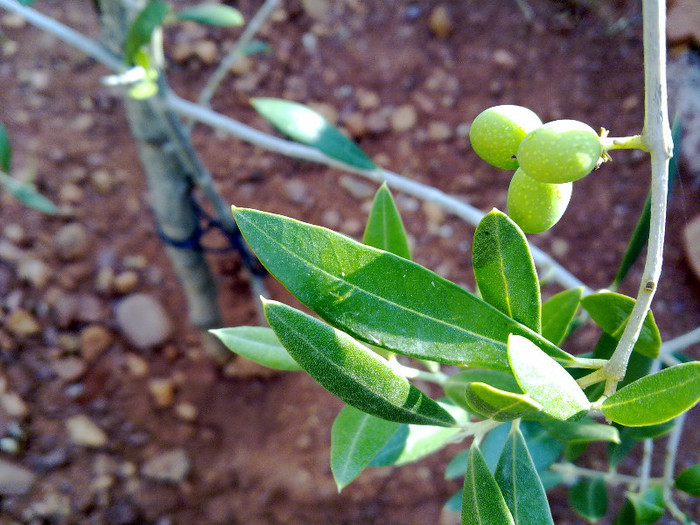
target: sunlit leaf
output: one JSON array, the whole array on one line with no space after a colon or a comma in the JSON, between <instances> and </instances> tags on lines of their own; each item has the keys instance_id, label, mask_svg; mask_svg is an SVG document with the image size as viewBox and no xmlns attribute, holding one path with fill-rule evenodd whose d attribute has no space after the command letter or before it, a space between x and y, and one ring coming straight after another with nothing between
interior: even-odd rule
<instances>
[{"instance_id":1,"label":"sunlit leaf","mask_svg":"<svg viewBox=\"0 0 700 525\"><path fill-rule=\"evenodd\" d=\"M565 339L568 334L579 307L581 297L583 288L574 288L559 293L546 300L542 305L542 335L553 343L559 345Z\"/></svg>"},{"instance_id":2,"label":"sunlit leaf","mask_svg":"<svg viewBox=\"0 0 700 525\"><path fill-rule=\"evenodd\" d=\"M556 419L567 420L573 420L578 419L588 411L590 404L584 393L568 372L557 362L542 351L528 339L517 335L511 335L508 344L508 358L514 375L521 389L542 406L542 411Z\"/></svg>"},{"instance_id":3,"label":"sunlit leaf","mask_svg":"<svg viewBox=\"0 0 700 525\"><path fill-rule=\"evenodd\" d=\"M282 345L272 329L264 327L250 326L235 327L210 330L228 349L244 357L269 368L292 371L302 369Z\"/></svg>"},{"instance_id":4,"label":"sunlit leaf","mask_svg":"<svg viewBox=\"0 0 700 525\"><path fill-rule=\"evenodd\" d=\"M601 329L616 339L620 338L624 330L635 303L635 299L613 292L603 292L585 296L581 301L582 305ZM661 338L653 315L650 310L645 319L634 350L648 357L657 358L661 343Z\"/></svg>"},{"instance_id":5,"label":"sunlit leaf","mask_svg":"<svg viewBox=\"0 0 700 525\"><path fill-rule=\"evenodd\" d=\"M540 411L542 407L527 394L519 394L495 388L484 383L477 382L468 384L465 390L466 401L471 411L487 419L492 419L496 421L511 421L515 419L519 419Z\"/></svg>"},{"instance_id":6,"label":"sunlit leaf","mask_svg":"<svg viewBox=\"0 0 700 525\"><path fill-rule=\"evenodd\" d=\"M153 31L164 22L170 11L169 5L161 0L154 0L149 2L133 21L128 30L125 39L123 49L124 55L124 59L127 64L132 64L136 54L142 46L150 42Z\"/></svg>"},{"instance_id":7,"label":"sunlit leaf","mask_svg":"<svg viewBox=\"0 0 700 525\"><path fill-rule=\"evenodd\" d=\"M482 455L477 445L473 443L470 449L463 491L462 504L462 516L461 521L462 525L516 525L497 483Z\"/></svg>"},{"instance_id":8,"label":"sunlit leaf","mask_svg":"<svg viewBox=\"0 0 700 525\"><path fill-rule=\"evenodd\" d=\"M494 309L459 286L412 262L392 254L359 243L343 235L285 217L253 210L234 208L237 223L246 240L265 267L299 300L332 325L367 343L409 356L449 364L462 364L482 368L508 370L506 343L510 332L529 337L548 354L564 361L573 361L571 356L531 330Z\"/></svg>"},{"instance_id":9,"label":"sunlit leaf","mask_svg":"<svg viewBox=\"0 0 700 525\"><path fill-rule=\"evenodd\" d=\"M584 420L574 422L554 420L545 420L540 423L555 437L560 440L569 443L587 443L597 441L603 441L617 443L621 442L617 427L598 423L586 417Z\"/></svg>"},{"instance_id":10,"label":"sunlit leaf","mask_svg":"<svg viewBox=\"0 0 700 525\"><path fill-rule=\"evenodd\" d=\"M371 462L374 467L391 465L398 466L416 461L433 453L445 447L455 435L461 431L458 427L450 427L446 428L433 426L411 424L400 427ZM466 413L456 406L438 399L438 404L453 416L458 423L466 421Z\"/></svg>"},{"instance_id":11,"label":"sunlit leaf","mask_svg":"<svg viewBox=\"0 0 700 525\"><path fill-rule=\"evenodd\" d=\"M403 222L386 183L383 183L375 195L362 242L367 245L389 252L406 259L411 259L410 250L406 233Z\"/></svg>"},{"instance_id":12,"label":"sunlit leaf","mask_svg":"<svg viewBox=\"0 0 700 525\"><path fill-rule=\"evenodd\" d=\"M545 492L536 468L529 453L525 440L517 425L513 424L498 462L495 474L496 481L514 520L519 525L535 525L554 524Z\"/></svg>"},{"instance_id":13,"label":"sunlit leaf","mask_svg":"<svg viewBox=\"0 0 700 525\"><path fill-rule=\"evenodd\" d=\"M273 301L264 301L264 309L267 320L282 344L302 368L325 388L348 404L360 410L391 421L442 426L453 426L455 422L451 415L402 376L395 373L384 360L346 334L306 314L286 305Z\"/></svg>"},{"instance_id":14,"label":"sunlit leaf","mask_svg":"<svg viewBox=\"0 0 700 525\"><path fill-rule=\"evenodd\" d=\"M443 385L443 389L447 397L459 405L468 410L469 406L466 401L465 395L467 386L470 383L481 382L506 391L518 393L522 393L518 384L513 375L509 372L493 370L470 368L461 371L449 377Z\"/></svg>"},{"instance_id":15,"label":"sunlit leaf","mask_svg":"<svg viewBox=\"0 0 700 525\"><path fill-rule=\"evenodd\" d=\"M607 512L608 501L606 485L604 479L600 477L596 477L592 478L582 477L569 488L568 495L569 505L579 514L588 520L593 521L599 521Z\"/></svg>"},{"instance_id":16,"label":"sunlit leaf","mask_svg":"<svg viewBox=\"0 0 700 525\"><path fill-rule=\"evenodd\" d=\"M136 100L144 100L149 98L157 94L159 89L157 82L150 80L145 80L135 84L129 88L128 93L130 97Z\"/></svg>"},{"instance_id":17,"label":"sunlit leaf","mask_svg":"<svg viewBox=\"0 0 700 525\"><path fill-rule=\"evenodd\" d=\"M676 488L694 496L700 497L700 464L695 464L682 471L675 479L675 486Z\"/></svg>"},{"instance_id":18,"label":"sunlit leaf","mask_svg":"<svg viewBox=\"0 0 700 525\"><path fill-rule=\"evenodd\" d=\"M674 366L648 376L643 377L619 390L604 401L601 408L605 416L615 422L628 426L640 426L653 425L665 422L679 415L693 406L700 400L700 362L695 361Z\"/></svg>"},{"instance_id":19,"label":"sunlit leaf","mask_svg":"<svg viewBox=\"0 0 700 525\"><path fill-rule=\"evenodd\" d=\"M525 236L518 226L506 215L494 209L481 220L474 233L472 259L474 273L478 287L484 300L508 316L537 332L541 332L540 311L540 288L534 263Z\"/></svg>"},{"instance_id":20,"label":"sunlit leaf","mask_svg":"<svg viewBox=\"0 0 700 525\"><path fill-rule=\"evenodd\" d=\"M388 421L366 413L348 405L343 408L334 421L331 431L331 469L339 492L359 475L362 471L384 446L400 426L400 423Z\"/></svg>"},{"instance_id":21,"label":"sunlit leaf","mask_svg":"<svg viewBox=\"0 0 700 525\"><path fill-rule=\"evenodd\" d=\"M9 173L11 168L12 152L11 144L7 130L4 124L0 123L0 171L7 173Z\"/></svg>"},{"instance_id":22,"label":"sunlit leaf","mask_svg":"<svg viewBox=\"0 0 700 525\"><path fill-rule=\"evenodd\" d=\"M296 141L310 146L333 158L351 166L365 170L372 170L377 167L368 156L353 142L332 125L320 114L301 104L285 100L273 98L253 98L250 103L263 117L282 133Z\"/></svg>"},{"instance_id":23,"label":"sunlit leaf","mask_svg":"<svg viewBox=\"0 0 700 525\"><path fill-rule=\"evenodd\" d=\"M187 20L210 26L221 27L235 27L242 26L245 21L243 15L236 8L221 4L204 4L185 9L176 13L175 17L180 20Z\"/></svg>"}]
</instances>

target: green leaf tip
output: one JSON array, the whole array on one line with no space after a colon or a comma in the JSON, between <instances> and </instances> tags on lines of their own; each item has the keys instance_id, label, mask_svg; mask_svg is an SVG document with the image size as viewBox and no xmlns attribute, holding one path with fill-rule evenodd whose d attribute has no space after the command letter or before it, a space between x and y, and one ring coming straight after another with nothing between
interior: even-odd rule
<instances>
[{"instance_id":1,"label":"green leaf tip","mask_svg":"<svg viewBox=\"0 0 700 525\"><path fill-rule=\"evenodd\" d=\"M187 20L199 23L199 24L217 27L238 27L243 25L245 20L242 14L236 9L226 5L220 4L203 4L182 10L176 13L176 18L180 20Z\"/></svg>"}]
</instances>

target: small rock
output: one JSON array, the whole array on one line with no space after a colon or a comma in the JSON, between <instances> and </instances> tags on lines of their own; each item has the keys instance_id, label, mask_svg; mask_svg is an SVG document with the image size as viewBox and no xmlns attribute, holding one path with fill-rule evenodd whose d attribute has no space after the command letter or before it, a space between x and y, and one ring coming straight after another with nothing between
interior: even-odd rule
<instances>
[{"instance_id":1,"label":"small rock","mask_svg":"<svg viewBox=\"0 0 700 525\"><path fill-rule=\"evenodd\" d=\"M72 353L78 352L80 348L80 336L76 334L70 333L59 333L56 338L56 343L59 347L61 349L67 352Z\"/></svg>"},{"instance_id":2,"label":"small rock","mask_svg":"<svg viewBox=\"0 0 700 525\"><path fill-rule=\"evenodd\" d=\"M203 63L208 65L212 64L216 62L218 57L218 51L216 43L211 40L199 40L194 45L194 53Z\"/></svg>"},{"instance_id":3,"label":"small rock","mask_svg":"<svg viewBox=\"0 0 700 525\"><path fill-rule=\"evenodd\" d=\"M52 367L56 375L62 380L69 383L77 380L84 375L87 368L87 365L85 361L76 357L66 357L68 358L58 359L52 363Z\"/></svg>"},{"instance_id":4,"label":"small rock","mask_svg":"<svg viewBox=\"0 0 700 525\"><path fill-rule=\"evenodd\" d=\"M322 21L327 19L329 15L330 11L330 4L329 0L302 0L302 4L305 11L310 17L316 20Z\"/></svg>"},{"instance_id":5,"label":"small rock","mask_svg":"<svg viewBox=\"0 0 700 525\"><path fill-rule=\"evenodd\" d=\"M428 232L434 235L437 235L441 224L445 221L445 213L443 209L440 205L433 202L427 201L423 203L423 210L425 214Z\"/></svg>"},{"instance_id":6,"label":"small rock","mask_svg":"<svg viewBox=\"0 0 700 525\"><path fill-rule=\"evenodd\" d=\"M100 325L89 325L81 330L80 337L80 351L83 358L89 362L94 360L112 344L113 337L110 331L106 328Z\"/></svg>"},{"instance_id":7,"label":"small rock","mask_svg":"<svg viewBox=\"0 0 700 525\"><path fill-rule=\"evenodd\" d=\"M450 139L453 134L452 129L448 123L442 122L431 122L428 128L427 132L427 136L428 140L435 142L442 142Z\"/></svg>"},{"instance_id":8,"label":"small rock","mask_svg":"<svg viewBox=\"0 0 700 525\"><path fill-rule=\"evenodd\" d=\"M284 186L287 197L292 203L300 205L304 204L308 202L308 187L303 181L298 178L294 178L286 182Z\"/></svg>"},{"instance_id":9,"label":"small rock","mask_svg":"<svg viewBox=\"0 0 700 525\"><path fill-rule=\"evenodd\" d=\"M116 318L119 329L130 342L139 349L145 349L160 345L168 339L172 332L172 323L166 312L158 300L148 294L133 294L120 301L116 308Z\"/></svg>"},{"instance_id":10,"label":"small rock","mask_svg":"<svg viewBox=\"0 0 700 525\"><path fill-rule=\"evenodd\" d=\"M512 53L504 49L496 49L493 53L493 59L494 63L498 65L506 68L511 69L517 66L518 60Z\"/></svg>"},{"instance_id":11,"label":"small rock","mask_svg":"<svg viewBox=\"0 0 700 525\"><path fill-rule=\"evenodd\" d=\"M364 116L358 112L354 112L347 115L343 118L344 125L347 130L353 138L360 138L364 136L368 131Z\"/></svg>"},{"instance_id":12,"label":"small rock","mask_svg":"<svg viewBox=\"0 0 700 525\"><path fill-rule=\"evenodd\" d=\"M106 295L110 294L113 290L115 278L115 274L114 270L110 267L102 267L98 272L95 281L95 288L97 292Z\"/></svg>"},{"instance_id":13,"label":"small rock","mask_svg":"<svg viewBox=\"0 0 700 525\"><path fill-rule=\"evenodd\" d=\"M140 512L135 503L129 500L121 500L110 505L105 511L103 516L106 525L132 525L143 521L141 518Z\"/></svg>"},{"instance_id":14,"label":"small rock","mask_svg":"<svg viewBox=\"0 0 700 525\"><path fill-rule=\"evenodd\" d=\"M365 122L368 132L375 134L382 134L389 130L389 119L390 113L385 110L377 110L367 115Z\"/></svg>"},{"instance_id":15,"label":"small rock","mask_svg":"<svg viewBox=\"0 0 700 525\"><path fill-rule=\"evenodd\" d=\"M29 492L36 480L36 475L31 471L25 468L13 464L0 458L0 496L12 496L23 495Z\"/></svg>"},{"instance_id":16,"label":"small rock","mask_svg":"<svg viewBox=\"0 0 700 525\"><path fill-rule=\"evenodd\" d=\"M107 170L103 169L99 169L91 174L91 181L98 191L103 194L107 194L111 192L115 186L116 182L114 178Z\"/></svg>"},{"instance_id":17,"label":"small rock","mask_svg":"<svg viewBox=\"0 0 700 525\"><path fill-rule=\"evenodd\" d=\"M338 113L334 106L330 104L326 103L311 102L306 105L312 110L319 114L328 121L331 125L336 125L338 121Z\"/></svg>"},{"instance_id":18,"label":"small rock","mask_svg":"<svg viewBox=\"0 0 700 525\"><path fill-rule=\"evenodd\" d=\"M21 419L25 417L29 414L29 409L27 405L17 393L13 392L7 392L3 393L0 393L0 407L7 416L14 418Z\"/></svg>"},{"instance_id":19,"label":"small rock","mask_svg":"<svg viewBox=\"0 0 700 525\"><path fill-rule=\"evenodd\" d=\"M74 184L65 184L60 188L59 195L59 202L66 204L78 204L83 200L84 196L84 190L80 187Z\"/></svg>"},{"instance_id":20,"label":"small rock","mask_svg":"<svg viewBox=\"0 0 700 525\"><path fill-rule=\"evenodd\" d=\"M182 482L190 472L191 465L185 449L176 449L174 450L159 454L147 461L141 468L141 472L144 477L158 481L177 483Z\"/></svg>"},{"instance_id":21,"label":"small rock","mask_svg":"<svg viewBox=\"0 0 700 525\"><path fill-rule=\"evenodd\" d=\"M50 268L42 261L38 259L27 258L20 261L17 267L17 273L19 278L27 282L36 288L42 289L47 285L52 273Z\"/></svg>"},{"instance_id":22,"label":"small rock","mask_svg":"<svg viewBox=\"0 0 700 525\"><path fill-rule=\"evenodd\" d=\"M198 412L197 407L190 403L186 402L180 402L175 407L175 412L178 417L183 420L189 422L196 420L198 416Z\"/></svg>"},{"instance_id":23,"label":"small rock","mask_svg":"<svg viewBox=\"0 0 700 525\"><path fill-rule=\"evenodd\" d=\"M130 270L142 270L146 268L148 264L147 260L144 256L140 255L130 255L124 257L122 263L124 267Z\"/></svg>"},{"instance_id":24,"label":"small rock","mask_svg":"<svg viewBox=\"0 0 700 525\"><path fill-rule=\"evenodd\" d=\"M446 6L441 4L435 7L431 12L429 19L429 29L434 35L440 38L445 38L451 35L454 30L454 23L450 11Z\"/></svg>"},{"instance_id":25,"label":"small rock","mask_svg":"<svg viewBox=\"0 0 700 525\"><path fill-rule=\"evenodd\" d=\"M683 238L686 256L689 265L696 277L700 279L700 215L695 217L686 225Z\"/></svg>"},{"instance_id":26,"label":"small rock","mask_svg":"<svg viewBox=\"0 0 700 525\"><path fill-rule=\"evenodd\" d=\"M8 223L3 229L3 236L7 239L13 243L17 245L21 245L25 243L27 239L26 233L23 227L16 223Z\"/></svg>"},{"instance_id":27,"label":"small rock","mask_svg":"<svg viewBox=\"0 0 700 525\"><path fill-rule=\"evenodd\" d=\"M16 262L21 260L26 257L25 252L6 239L0 239L0 259L1 259L7 262Z\"/></svg>"},{"instance_id":28,"label":"small rock","mask_svg":"<svg viewBox=\"0 0 700 525\"><path fill-rule=\"evenodd\" d=\"M127 294L133 292L136 288L139 281L139 277L138 273L132 270L127 270L116 275L114 279L113 286L115 292L121 295Z\"/></svg>"},{"instance_id":29,"label":"small rock","mask_svg":"<svg viewBox=\"0 0 700 525\"><path fill-rule=\"evenodd\" d=\"M142 377L146 375L149 369L148 362L142 358L134 354L127 354L125 357L125 363L127 367L131 374L137 377Z\"/></svg>"},{"instance_id":30,"label":"small rock","mask_svg":"<svg viewBox=\"0 0 700 525\"><path fill-rule=\"evenodd\" d=\"M362 200L371 198L375 192L375 187L354 177L346 176L340 176L339 184L343 187L355 198Z\"/></svg>"},{"instance_id":31,"label":"small rock","mask_svg":"<svg viewBox=\"0 0 700 525\"><path fill-rule=\"evenodd\" d=\"M249 57L245 56L239 56L232 66L230 70L232 74L239 75L244 75L251 72L253 68L253 61Z\"/></svg>"},{"instance_id":32,"label":"small rock","mask_svg":"<svg viewBox=\"0 0 700 525\"><path fill-rule=\"evenodd\" d=\"M409 104L405 104L396 109L391 115L391 125L394 131L399 132L405 132L414 127L417 121L417 114L415 108Z\"/></svg>"},{"instance_id":33,"label":"small rock","mask_svg":"<svg viewBox=\"0 0 700 525\"><path fill-rule=\"evenodd\" d=\"M69 418L65 423L69 436L72 442L78 445L90 448L98 448L104 446L107 442L107 436L105 432L90 419L85 415L80 414Z\"/></svg>"},{"instance_id":34,"label":"small rock","mask_svg":"<svg viewBox=\"0 0 700 525\"><path fill-rule=\"evenodd\" d=\"M97 296L89 294L83 294L78 297L76 316L76 320L86 323L93 323L103 321L105 321L107 317L105 306L101 300Z\"/></svg>"},{"instance_id":35,"label":"small rock","mask_svg":"<svg viewBox=\"0 0 700 525\"><path fill-rule=\"evenodd\" d=\"M14 29L20 29L25 27L27 23L24 17L19 14L13 13L5 13L0 21L0 22L4 27Z\"/></svg>"},{"instance_id":36,"label":"small rock","mask_svg":"<svg viewBox=\"0 0 700 525\"><path fill-rule=\"evenodd\" d=\"M167 378L157 378L149 381L148 387L155 404L159 408L166 408L172 405L174 398L174 392L175 388L172 380Z\"/></svg>"},{"instance_id":37,"label":"small rock","mask_svg":"<svg viewBox=\"0 0 700 525\"><path fill-rule=\"evenodd\" d=\"M17 308L8 315L5 321L5 328L16 336L20 337L31 336L40 333L41 328L34 316L27 311L21 308Z\"/></svg>"},{"instance_id":38,"label":"small rock","mask_svg":"<svg viewBox=\"0 0 700 525\"><path fill-rule=\"evenodd\" d=\"M362 88L358 88L356 92L356 97L358 105L361 109L367 110L380 108L381 102L379 95L376 92L367 90Z\"/></svg>"},{"instance_id":39,"label":"small rock","mask_svg":"<svg viewBox=\"0 0 700 525\"><path fill-rule=\"evenodd\" d=\"M73 260L82 257L86 252L88 248L88 234L86 229L81 223L70 223L58 230L54 237L54 243L60 257L65 260Z\"/></svg>"}]
</instances>

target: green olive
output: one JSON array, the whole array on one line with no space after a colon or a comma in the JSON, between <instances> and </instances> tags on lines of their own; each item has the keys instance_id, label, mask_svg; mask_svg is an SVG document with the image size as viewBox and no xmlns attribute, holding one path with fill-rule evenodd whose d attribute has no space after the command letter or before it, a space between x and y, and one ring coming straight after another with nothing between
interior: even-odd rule
<instances>
[{"instance_id":1,"label":"green olive","mask_svg":"<svg viewBox=\"0 0 700 525\"><path fill-rule=\"evenodd\" d=\"M505 169L517 169L519 164L515 157L521 140L531 131L542 125L541 121L535 113L527 108L515 105L500 105L486 109L477 116L472 123L469 133L470 142L477 155L487 162L497 167Z\"/></svg>"},{"instance_id":2,"label":"green olive","mask_svg":"<svg viewBox=\"0 0 700 525\"><path fill-rule=\"evenodd\" d=\"M515 173L508 188L507 199L507 212L511 219L526 233L540 233L547 230L557 223L565 211L570 200L573 183L553 184L541 182L528 176L523 169L519 168Z\"/></svg>"},{"instance_id":3,"label":"green olive","mask_svg":"<svg viewBox=\"0 0 700 525\"><path fill-rule=\"evenodd\" d=\"M602 149L600 138L592 128L583 122L572 120L557 120L546 124L532 131L521 141L517 153L517 157L519 164L529 176L541 182L558 184L575 181L589 174L596 166L602 154Z\"/></svg>"}]
</instances>

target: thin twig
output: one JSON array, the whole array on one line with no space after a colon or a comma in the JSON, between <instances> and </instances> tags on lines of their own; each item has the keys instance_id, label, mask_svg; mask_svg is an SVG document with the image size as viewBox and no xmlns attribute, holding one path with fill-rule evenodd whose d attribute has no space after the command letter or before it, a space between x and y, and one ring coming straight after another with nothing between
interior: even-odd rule
<instances>
[{"instance_id":1,"label":"thin twig","mask_svg":"<svg viewBox=\"0 0 700 525\"><path fill-rule=\"evenodd\" d=\"M687 412L680 414L676 419L676 423L668 437L666 444L666 456L664 466L663 483L664 499L667 508L680 522L684 522L684 514L678 508L673 500L671 490L674 483L674 476L676 459L685 421L687 416Z\"/></svg>"},{"instance_id":2,"label":"thin twig","mask_svg":"<svg viewBox=\"0 0 700 525\"><path fill-rule=\"evenodd\" d=\"M242 54L245 48L272 13L279 3L280 0L266 0L265 2L249 22L241 35L229 52L223 58L203 89L196 102L205 107L210 107L210 102L217 89L232 67Z\"/></svg>"},{"instance_id":3,"label":"thin twig","mask_svg":"<svg viewBox=\"0 0 700 525\"><path fill-rule=\"evenodd\" d=\"M605 395L609 396L616 390L617 384L624 377L631 352L640 332L655 293L661 272L663 253L668 185L668 166L673 150L667 106L666 71L665 0L644 0L643 6L645 94L645 120L642 136L650 151L652 180L651 189L651 209L649 242L644 270L635 305L618 345L605 370L608 379L606 383Z\"/></svg>"}]
</instances>

